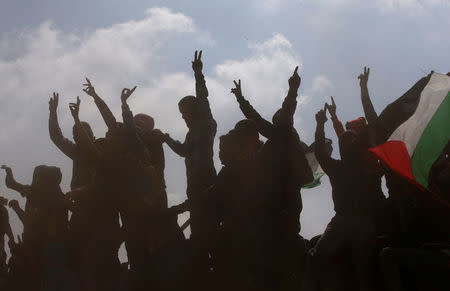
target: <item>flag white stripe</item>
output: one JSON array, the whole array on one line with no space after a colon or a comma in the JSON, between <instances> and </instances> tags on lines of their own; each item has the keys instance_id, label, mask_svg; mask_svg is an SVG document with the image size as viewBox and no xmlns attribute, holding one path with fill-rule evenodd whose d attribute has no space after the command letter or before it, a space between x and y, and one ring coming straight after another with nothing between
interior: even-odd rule
<instances>
[{"instance_id":1,"label":"flag white stripe","mask_svg":"<svg viewBox=\"0 0 450 291\"><path fill-rule=\"evenodd\" d=\"M395 140L404 142L411 158L424 130L450 90L450 77L443 74L433 73L428 84L421 93L419 104L414 114L395 131L388 140Z\"/></svg>"}]
</instances>

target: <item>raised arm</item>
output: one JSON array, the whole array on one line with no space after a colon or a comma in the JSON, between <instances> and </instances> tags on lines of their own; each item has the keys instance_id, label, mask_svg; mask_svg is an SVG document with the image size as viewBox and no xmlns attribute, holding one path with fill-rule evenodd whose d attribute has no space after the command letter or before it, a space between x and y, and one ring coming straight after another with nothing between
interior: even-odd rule
<instances>
[{"instance_id":1,"label":"raised arm","mask_svg":"<svg viewBox=\"0 0 450 291\"><path fill-rule=\"evenodd\" d=\"M288 80L289 85L289 89L288 94L285 98L283 102L282 106L274 123L275 126L282 126L293 127L293 116L295 112L297 103L296 99L297 97L297 92L301 82L301 79L297 72L299 66L297 66L294 71L293 75Z\"/></svg>"},{"instance_id":2,"label":"raised arm","mask_svg":"<svg viewBox=\"0 0 450 291\"><path fill-rule=\"evenodd\" d=\"M192 63L192 69L193 69L196 82L196 103L198 118L204 123L209 123L213 121L213 118L209 102L207 98L209 94L207 89L205 80L202 72L203 64L201 60L202 52L201 50L197 55L197 51L195 51L194 60Z\"/></svg>"},{"instance_id":3,"label":"raised arm","mask_svg":"<svg viewBox=\"0 0 450 291\"><path fill-rule=\"evenodd\" d=\"M103 100L101 97L99 97L91 83L89 79L87 77L86 79L87 83L83 84L83 85L87 87L82 90L85 92L90 96L93 97L94 101L102 116L109 130L111 130L115 129L116 125L116 120L113 114L107 105Z\"/></svg>"},{"instance_id":4,"label":"raised arm","mask_svg":"<svg viewBox=\"0 0 450 291\"><path fill-rule=\"evenodd\" d=\"M121 95L122 109L122 113L124 126L127 137L127 143L129 143L131 147L133 154L135 154L139 161L140 161L145 165L150 165L150 157L147 149L138 135L132 112L131 111L127 103L127 99L129 98L136 88L136 85L132 90L124 88Z\"/></svg>"},{"instance_id":5,"label":"raised arm","mask_svg":"<svg viewBox=\"0 0 450 291\"><path fill-rule=\"evenodd\" d=\"M330 152L326 150L325 141L324 125L327 120L326 113L326 104L324 109L320 110L315 116L317 124L316 128L315 137L315 155L318 161L322 168L328 175L335 170L335 166L336 162L331 156Z\"/></svg>"},{"instance_id":6,"label":"raised arm","mask_svg":"<svg viewBox=\"0 0 450 291\"><path fill-rule=\"evenodd\" d=\"M233 81L236 87L231 89L231 91L235 96L241 110L245 117L254 121L258 128L259 133L268 139L272 136L273 132L273 124L261 117L261 116L253 107L249 102L249 101L245 99L242 93L241 86L241 80L237 81L239 82Z\"/></svg>"},{"instance_id":7,"label":"raised arm","mask_svg":"<svg viewBox=\"0 0 450 291\"><path fill-rule=\"evenodd\" d=\"M327 102L325 105L326 109L328 109L329 114L330 114L334 129L337 136L338 138L345 130L341 122L338 118L336 112L336 105L332 96L331 95L331 100L332 102L330 106Z\"/></svg>"},{"instance_id":8,"label":"raised arm","mask_svg":"<svg viewBox=\"0 0 450 291\"><path fill-rule=\"evenodd\" d=\"M11 168L3 164L0 168L5 170L6 174L5 183L7 187L14 190L18 192L24 197L28 196L31 190L31 186L27 185L24 185L16 181L14 178Z\"/></svg>"},{"instance_id":9,"label":"raised arm","mask_svg":"<svg viewBox=\"0 0 450 291\"><path fill-rule=\"evenodd\" d=\"M101 159L100 158L100 152L89 137L79 119L80 98L78 96L77 98L77 102L75 103L69 103L69 108L73 117L75 124L76 127L80 133L79 137L80 139L80 146L88 152L91 157L95 160Z\"/></svg>"},{"instance_id":10,"label":"raised arm","mask_svg":"<svg viewBox=\"0 0 450 291\"><path fill-rule=\"evenodd\" d=\"M374 124L378 116L377 115L374 108L369 95L367 84L370 71L370 68L368 68L364 67L364 72L358 76L359 81L360 79L361 95L361 99L366 119L369 125L370 125Z\"/></svg>"},{"instance_id":11,"label":"raised arm","mask_svg":"<svg viewBox=\"0 0 450 291\"><path fill-rule=\"evenodd\" d=\"M73 160L76 150L76 145L71 141L64 137L58 123L57 110L59 99L59 93L53 93L53 98L50 98L49 105L49 112L50 110L49 119L49 130L50 138L57 147L67 156Z\"/></svg>"}]
</instances>

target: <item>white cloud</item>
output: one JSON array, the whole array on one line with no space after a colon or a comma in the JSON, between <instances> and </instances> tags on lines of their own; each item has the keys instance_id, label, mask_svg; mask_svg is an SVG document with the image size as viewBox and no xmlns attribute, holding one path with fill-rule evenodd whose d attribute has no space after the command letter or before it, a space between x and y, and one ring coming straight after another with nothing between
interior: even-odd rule
<instances>
[{"instance_id":1,"label":"white cloud","mask_svg":"<svg viewBox=\"0 0 450 291\"><path fill-rule=\"evenodd\" d=\"M435 8L439 6L444 7L450 7L450 1L446 0L377 0L376 4L382 13L393 13L395 12L407 14L413 16L418 16L428 14L432 8Z\"/></svg>"},{"instance_id":2,"label":"white cloud","mask_svg":"<svg viewBox=\"0 0 450 291\"><path fill-rule=\"evenodd\" d=\"M316 76L313 80L311 91L313 93L323 93L332 88L333 86L332 82L325 76L323 75L318 75L320 76Z\"/></svg>"}]
</instances>

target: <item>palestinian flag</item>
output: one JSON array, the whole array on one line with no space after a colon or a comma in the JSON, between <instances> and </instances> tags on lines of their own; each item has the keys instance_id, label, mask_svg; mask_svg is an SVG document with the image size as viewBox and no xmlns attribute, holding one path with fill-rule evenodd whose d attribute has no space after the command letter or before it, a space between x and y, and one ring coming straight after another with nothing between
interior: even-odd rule
<instances>
[{"instance_id":1,"label":"palestinian flag","mask_svg":"<svg viewBox=\"0 0 450 291\"><path fill-rule=\"evenodd\" d=\"M423 78L412 87L408 92L386 108L380 116L381 121L385 126L380 127L385 130L390 122L395 124L389 126L393 129L392 132L384 130L384 134L389 133L390 135L387 141L376 147L369 149L373 153L389 167L412 183L427 189L429 173L432 165L440 155L450 139L450 76L432 72L431 77Z\"/></svg>"},{"instance_id":2,"label":"palestinian flag","mask_svg":"<svg viewBox=\"0 0 450 291\"><path fill-rule=\"evenodd\" d=\"M304 189L308 189L313 188L321 184L321 177L325 174L319 163L316 158L314 151L314 143L305 149L305 156L311 169L313 173L313 181L307 184L302 187ZM331 140L326 138L325 141L325 146L327 150L329 150L331 155L332 148L332 142Z\"/></svg>"}]
</instances>

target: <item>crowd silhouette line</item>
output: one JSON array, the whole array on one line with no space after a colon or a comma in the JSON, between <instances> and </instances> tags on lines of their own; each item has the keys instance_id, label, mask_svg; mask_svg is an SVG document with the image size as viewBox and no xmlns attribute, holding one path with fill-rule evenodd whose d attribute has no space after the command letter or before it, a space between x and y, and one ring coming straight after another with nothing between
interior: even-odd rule
<instances>
[{"instance_id":1,"label":"crowd silhouette line","mask_svg":"<svg viewBox=\"0 0 450 291\"><path fill-rule=\"evenodd\" d=\"M211 111L209 94L203 73L202 51L196 51L192 63L195 80L195 95L182 97L177 106L188 130L184 141L180 142L155 127L155 120L146 113L133 114L127 102L137 88L124 88L121 93L122 122L118 121L88 78L82 90L92 98L107 127L104 138L96 138L88 122L79 120L81 102L79 97L68 105L74 121L72 141L64 136L58 124L59 94L55 92L49 101L49 136L56 147L73 162L70 191L64 194L60 187L62 176L59 167L43 165L35 166L31 186L15 181L12 169L6 165L1 166L6 175L5 185L26 199L23 210L17 200L0 197L0 289L15 291L97 290L101 291L174 290L450 290L450 183L449 132L445 133L445 143L428 163L426 185L421 184L394 166L394 161L400 157L379 149L396 142L393 137L412 117L422 121L422 114L432 82L445 84L439 90L445 93L441 106L448 106L450 76L433 72L417 81L405 94L394 100L378 116L371 102L368 87L370 69L365 67L359 78L364 115L344 124L339 120L334 97L316 113L315 143L306 145L293 125L301 79L296 66L288 82L287 94L270 121L263 118L244 96L241 80L235 80L231 90L245 118L219 138L220 171L216 172L213 160L217 123ZM303 208L301 188L320 185L319 178L324 174L330 178L335 214L322 234L309 240L301 236L300 214ZM169 208L165 178L165 158L163 143L185 161L187 182L186 201ZM338 139L339 159L331 158L333 147L323 131L329 116ZM7 207L15 212L23 225L23 233L16 239L11 229ZM124 244L129 262L120 264L117 249ZM178 226L177 215L189 211L190 219L182 226ZM189 223L192 232L188 240L182 233ZM385 197L380 184L384 175L388 192ZM8 261L5 249L5 235L11 254Z\"/></svg>"}]
</instances>

